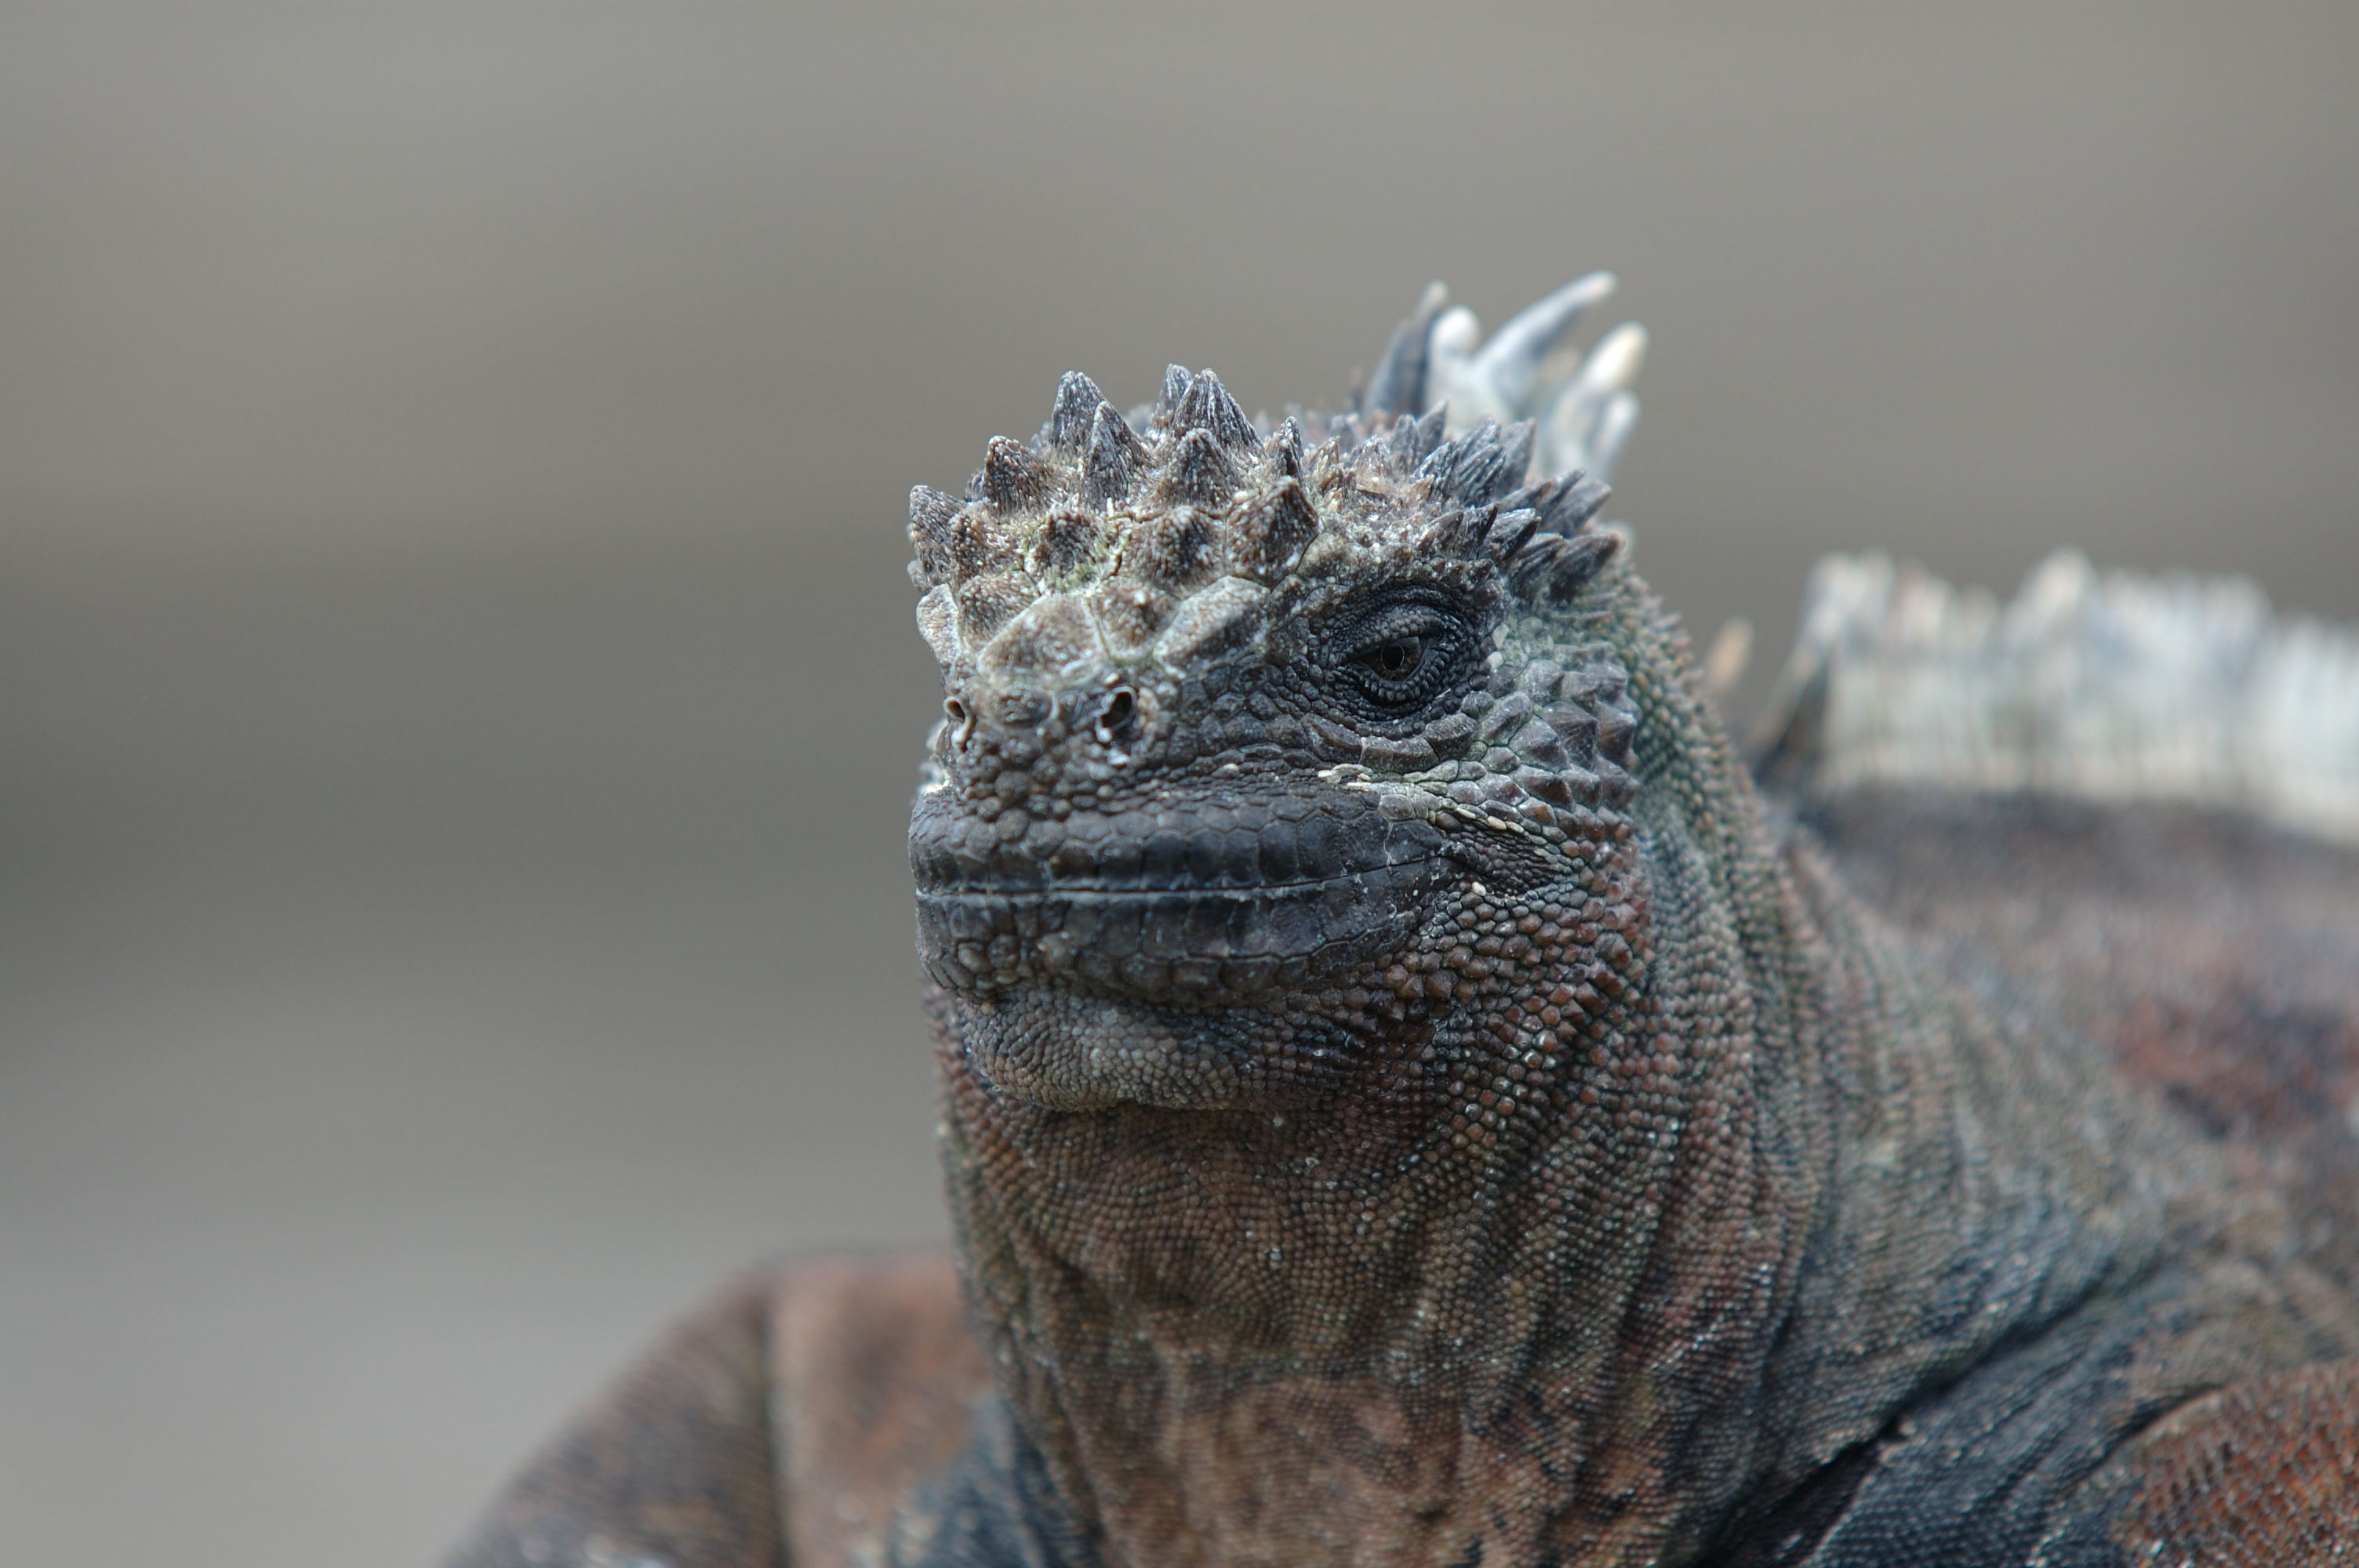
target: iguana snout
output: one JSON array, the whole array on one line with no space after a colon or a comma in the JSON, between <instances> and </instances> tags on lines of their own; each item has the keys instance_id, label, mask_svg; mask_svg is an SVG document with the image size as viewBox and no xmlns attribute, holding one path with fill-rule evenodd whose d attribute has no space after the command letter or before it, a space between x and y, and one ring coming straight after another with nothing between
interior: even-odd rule
<instances>
[{"instance_id":1,"label":"iguana snout","mask_svg":"<svg viewBox=\"0 0 2359 1568\"><path fill-rule=\"evenodd\" d=\"M1310 994L1384 968L1435 917L1443 896L1469 876L1446 834L1423 819L1389 820L1366 794L1316 779L1294 789L1205 785L1119 810L1082 809L1038 816L1010 839L944 790L920 800L910 831L920 957L932 981L957 998L969 1020L969 1045L995 1086L1020 1097L1069 1107L1125 1098L1172 1106L1231 1101L1255 1083L1276 1087L1260 1044L1299 1044L1298 1028L1273 1029L1273 1015L1310 1007Z\"/></svg>"}]
</instances>

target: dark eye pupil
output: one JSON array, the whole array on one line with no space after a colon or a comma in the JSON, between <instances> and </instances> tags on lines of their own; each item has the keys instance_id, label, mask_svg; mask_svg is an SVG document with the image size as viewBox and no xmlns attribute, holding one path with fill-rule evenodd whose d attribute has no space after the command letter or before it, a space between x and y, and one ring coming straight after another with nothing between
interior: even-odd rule
<instances>
[{"instance_id":1,"label":"dark eye pupil","mask_svg":"<svg viewBox=\"0 0 2359 1568\"><path fill-rule=\"evenodd\" d=\"M1413 637L1402 637L1390 640L1372 650L1365 657L1373 668L1389 680L1405 680L1415 672L1422 661L1424 651L1424 640Z\"/></svg>"}]
</instances>

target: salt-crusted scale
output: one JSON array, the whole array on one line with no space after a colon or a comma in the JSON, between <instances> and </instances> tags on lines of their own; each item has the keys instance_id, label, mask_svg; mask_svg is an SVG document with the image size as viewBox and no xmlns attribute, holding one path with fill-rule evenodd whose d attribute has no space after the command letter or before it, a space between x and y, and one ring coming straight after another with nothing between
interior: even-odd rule
<instances>
[{"instance_id":1,"label":"salt-crusted scale","mask_svg":"<svg viewBox=\"0 0 2359 1568\"><path fill-rule=\"evenodd\" d=\"M924 589L918 623L951 678L1077 676L1088 666L1182 665L1230 633L1324 535L1513 554L1527 581L1566 553L1534 535L1571 541L1606 496L1606 481L1636 421L1633 380L1643 358L1644 331L1625 324L1582 357L1559 348L1578 318L1614 287L1610 275L1592 274L1543 298L1484 341L1474 317L1433 285L1395 335L1352 411L1334 415L1292 408L1279 420L1247 416L1213 373L1168 369L1160 399L1125 418L1082 373L1064 376L1049 419L1028 443L997 437L962 500L920 485L911 492L912 581ZM1593 534L1582 543L1588 568L1611 550L1610 535Z\"/></svg>"},{"instance_id":2,"label":"salt-crusted scale","mask_svg":"<svg viewBox=\"0 0 2359 1568\"><path fill-rule=\"evenodd\" d=\"M1275 625L1318 604L1321 594L1386 578L1410 555L1515 606L1496 631L1489 686L1415 734L1364 732L1321 715L1285 719L1237 741L1277 743L1297 760L1353 771L1396 811L1449 812L1556 838L1590 829L1592 809L1626 803L1635 718L1620 665L1564 620L1565 605L1622 545L1622 535L1591 524L1637 415L1629 384L1643 358L1644 332L1625 324L1584 355L1561 346L1570 328L1614 283L1596 273L1557 290L1484 341L1476 319L1433 285L1397 331L1350 410L1248 416L1212 372L1169 368L1158 401L1123 416L1084 374L1064 376L1049 420L1029 442L995 438L964 499L919 486L909 508L919 627L942 666L949 716L929 750L937 763L962 743L970 774L1016 753L1022 766L1096 725L1101 802L1120 799L1129 752L1103 719L1112 702L1146 710L1215 665L1256 658ZM1025 848L1046 855L1056 825L1038 823Z\"/></svg>"}]
</instances>

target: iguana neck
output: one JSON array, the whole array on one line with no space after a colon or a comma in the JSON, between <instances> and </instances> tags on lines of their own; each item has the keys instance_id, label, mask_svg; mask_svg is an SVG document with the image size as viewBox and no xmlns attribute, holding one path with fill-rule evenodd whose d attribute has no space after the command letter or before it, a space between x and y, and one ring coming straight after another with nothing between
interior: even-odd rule
<instances>
[{"instance_id":1,"label":"iguana neck","mask_svg":"<svg viewBox=\"0 0 2359 1568\"><path fill-rule=\"evenodd\" d=\"M1433 937L1430 966L1336 993L1337 1072L1308 1090L1222 1109L1047 1108L1001 1096L972 1065L955 1009L938 998L949 1181L971 1300L1010 1402L1082 1527L1111 1561L1134 1563L1679 1562L1739 1496L1791 1484L2007 1333L2086 1291L2119 1251L2110 1197L2118 1183L2099 1139L2059 1137L2003 1100L1997 1061L2025 1051L1915 971L1888 937L1865 926L1806 852L1781 849L1688 667L1682 640L1636 578L1615 569L1581 608L1623 658L1639 716L1634 806L1579 845L1566 880L1512 891L1473 881L1475 917ZM1922 1329L1935 1291L1952 1330Z\"/></svg>"}]
</instances>

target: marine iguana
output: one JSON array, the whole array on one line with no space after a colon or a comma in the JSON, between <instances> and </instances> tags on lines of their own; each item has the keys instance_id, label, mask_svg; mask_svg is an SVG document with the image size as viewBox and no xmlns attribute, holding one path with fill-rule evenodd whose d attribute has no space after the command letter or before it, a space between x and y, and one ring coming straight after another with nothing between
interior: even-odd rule
<instances>
[{"instance_id":1,"label":"marine iguana","mask_svg":"<svg viewBox=\"0 0 2359 1568\"><path fill-rule=\"evenodd\" d=\"M1032 439L995 438L964 496L913 492L918 617L945 684L909 834L956 1241L951 1256L822 1256L756 1272L688 1321L528 1467L451 1560L458 1564L2022 1564L2309 1563L2359 1544L2359 640L2271 617L2245 589L2101 578L2065 557L2006 610L1869 557L1824 567L1757 758L1729 739L1680 630L1595 514L1635 416L1636 328L1573 354L1566 330L1611 285L1601 274L1556 292L1491 336L1430 289L1344 412L1249 416L1212 373L1170 370L1156 404L1125 416L1073 373Z\"/></svg>"}]
</instances>

